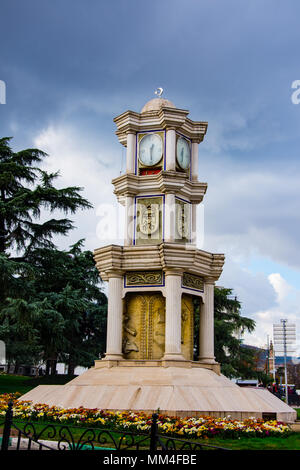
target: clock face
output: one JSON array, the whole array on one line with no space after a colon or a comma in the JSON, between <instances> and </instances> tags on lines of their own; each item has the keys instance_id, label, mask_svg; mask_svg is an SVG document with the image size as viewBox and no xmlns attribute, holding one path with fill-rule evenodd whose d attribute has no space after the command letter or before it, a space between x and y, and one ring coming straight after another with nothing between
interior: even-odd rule
<instances>
[{"instance_id":1,"label":"clock face","mask_svg":"<svg viewBox=\"0 0 300 470\"><path fill-rule=\"evenodd\" d=\"M185 139L181 137L179 137L177 141L177 145L176 154L177 162L182 169L186 170L189 168L190 164L191 155L189 142Z\"/></svg>"},{"instance_id":2,"label":"clock face","mask_svg":"<svg viewBox=\"0 0 300 470\"><path fill-rule=\"evenodd\" d=\"M157 164L161 160L163 152L163 145L162 138L157 134L148 134L143 137L140 141L139 146L139 150L138 154L139 156L139 160L143 165L148 166L152 166Z\"/></svg>"}]
</instances>

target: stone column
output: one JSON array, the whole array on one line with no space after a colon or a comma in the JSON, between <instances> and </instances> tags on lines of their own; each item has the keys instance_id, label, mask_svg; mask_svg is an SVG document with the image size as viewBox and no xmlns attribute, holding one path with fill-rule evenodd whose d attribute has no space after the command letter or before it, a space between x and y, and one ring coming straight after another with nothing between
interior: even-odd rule
<instances>
[{"instance_id":1,"label":"stone column","mask_svg":"<svg viewBox=\"0 0 300 470\"><path fill-rule=\"evenodd\" d=\"M192 204L191 207L191 243L194 245L198 244L197 243L197 204Z\"/></svg>"},{"instance_id":2,"label":"stone column","mask_svg":"<svg viewBox=\"0 0 300 470\"><path fill-rule=\"evenodd\" d=\"M165 225L164 223L165 228L164 241L167 242L174 242L175 238L175 194L171 193L167 193L165 196Z\"/></svg>"},{"instance_id":3,"label":"stone column","mask_svg":"<svg viewBox=\"0 0 300 470\"><path fill-rule=\"evenodd\" d=\"M166 171L175 171L176 167L176 161L175 163L176 155L175 157L176 151L176 133L174 129L168 129L166 132Z\"/></svg>"},{"instance_id":4,"label":"stone column","mask_svg":"<svg viewBox=\"0 0 300 470\"><path fill-rule=\"evenodd\" d=\"M197 180L198 178L198 143L196 142L192 142L192 180Z\"/></svg>"},{"instance_id":5,"label":"stone column","mask_svg":"<svg viewBox=\"0 0 300 470\"><path fill-rule=\"evenodd\" d=\"M205 281L205 302L201 304L200 319L199 344L199 361L206 363L215 363L214 348L214 281Z\"/></svg>"},{"instance_id":6,"label":"stone column","mask_svg":"<svg viewBox=\"0 0 300 470\"><path fill-rule=\"evenodd\" d=\"M126 173L134 173L135 169L135 161L136 141L136 135L133 133L128 133L127 136L127 142L126 163Z\"/></svg>"},{"instance_id":7,"label":"stone column","mask_svg":"<svg viewBox=\"0 0 300 470\"><path fill-rule=\"evenodd\" d=\"M124 239L124 244L125 246L129 246L133 244L134 230L134 197L130 195L126 195L125 198L125 225L124 230L125 228Z\"/></svg>"},{"instance_id":8,"label":"stone column","mask_svg":"<svg viewBox=\"0 0 300 470\"><path fill-rule=\"evenodd\" d=\"M122 322L123 310L122 295L123 277L121 273L115 272L109 273L108 290L108 304L107 327L107 340L105 360L119 360L123 359L122 350Z\"/></svg>"},{"instance_id":9,"label":"stone column","mask_svg":"<svg viewBox=\"0 0 300 470\"><path fill-rule=\"evenodd\" d=\"M166 313L165 336L165 352L163 360L185 360L181 353L181 286L182 272L170 270L165 272L166 298Z\"/></svg>"}]
</instances>

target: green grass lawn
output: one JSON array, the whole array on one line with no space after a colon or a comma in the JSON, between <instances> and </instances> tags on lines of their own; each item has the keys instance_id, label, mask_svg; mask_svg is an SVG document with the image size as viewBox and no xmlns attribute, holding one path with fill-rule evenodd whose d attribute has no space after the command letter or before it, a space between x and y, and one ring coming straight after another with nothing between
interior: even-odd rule
<instances>
[{"instance_id":1,"label":"green grass lawn","mask_svg":"<svg viewBox=\"0 0 300 470\"><path fill-rule=\"evenodd\" d=\"M8 375L4 374L0 376L0 394L7 393L12 393L19 392L23 395L35 387L39 385L63 385L73 379L75 376L62 375L48 376L44 376L35 378L24 376L12 375Z\"/></svg>"},{"instance_id":2,"label":"green grass lawn","mask_svg":"<svg viewBox=\"0 0 300 470\"><path fill-rule=\"evenodd\" d=\"M300 433L295 433L285 438L276 437L258 438L251 438L229 439L211 439L200 442L227 448L233 450L300 450Z\"/></svg>"}]
</instances>

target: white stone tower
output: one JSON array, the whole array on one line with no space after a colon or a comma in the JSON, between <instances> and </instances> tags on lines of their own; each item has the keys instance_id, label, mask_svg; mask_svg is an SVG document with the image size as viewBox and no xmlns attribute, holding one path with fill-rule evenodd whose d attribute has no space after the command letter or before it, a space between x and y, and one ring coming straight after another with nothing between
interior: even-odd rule
<instances>
[{"instance_id":1,"label":"white stone tower","mask_svg":"<svg viewBox=\"0 0 300 470\"><path fill-rule=\"evenodd\" d=\"M202 415L227 416L240 419L252 416L291 421L296 420L296 412L265 389L241 388L220 373L220 366L214 359L214 284L221 275L225 255L209 253L196 248L196 208L205 195L207 185L198 181L198 146L204 138L207 128L207 122L194 122L188 118L188 111L176 108L171 102L162 98L157 98L147 102L140 113L128 111L115 118L118 139L127 149L126 173L113 181L116 196L126 209L125 238L123 246L111 245L96 249L94 255L97 267L103 280L108 282L107 352L104 359L96 361L93 367L64 386L40 386L20 398L27 400L65 407L77 407L154 412L159 409L162 414L182 416L198 416ZM199 357L195 357L195 342L194 327L195 315L199 315Z\"/></svg>"},{"instance_id":2,"label":"white stone tower","mask_svg":"<svg viewBox=\"0 0 300 470\"><path fill-rule=\"evenodd\" d=\"M207 122L194 122L188 118L188 111L175 108L171 102L162 98L155 98L148 102L139 113L128 111L115 118L119 142L127 147L126 174L112 180L119 203L125 205L126 213L124 246L111 245L95 250L95 259L102 279L109 282L107 344L106 360L147 360L152 359L172 361L193 360L193 335L194 313L193 297L198 297L200 301L200 332L198 365L217 367L214 355L213 306L214 282L220 277L225 255L207 253L196 248L196 208L203 198L208 185L198 181L198 145L203 140L207 127ZM160 336L160 348L154 338Z\"/></svg>"}]
</instances>

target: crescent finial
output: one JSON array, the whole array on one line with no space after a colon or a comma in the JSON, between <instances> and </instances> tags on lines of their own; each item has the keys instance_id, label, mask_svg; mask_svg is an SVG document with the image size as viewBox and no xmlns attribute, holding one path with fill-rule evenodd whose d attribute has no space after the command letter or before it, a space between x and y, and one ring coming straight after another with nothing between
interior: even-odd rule
<instances>
[{"instance_id":1,"label":"crescent finial","mask_svg":"<svg viewBox=\"0 0 300 470\"><path fill-rule=\"evenodd\" d=\"M160 98L161 98L164 90L162 89L164 88L158 87L155 91L154 93Z\"/></svg>"}]
</instances>

